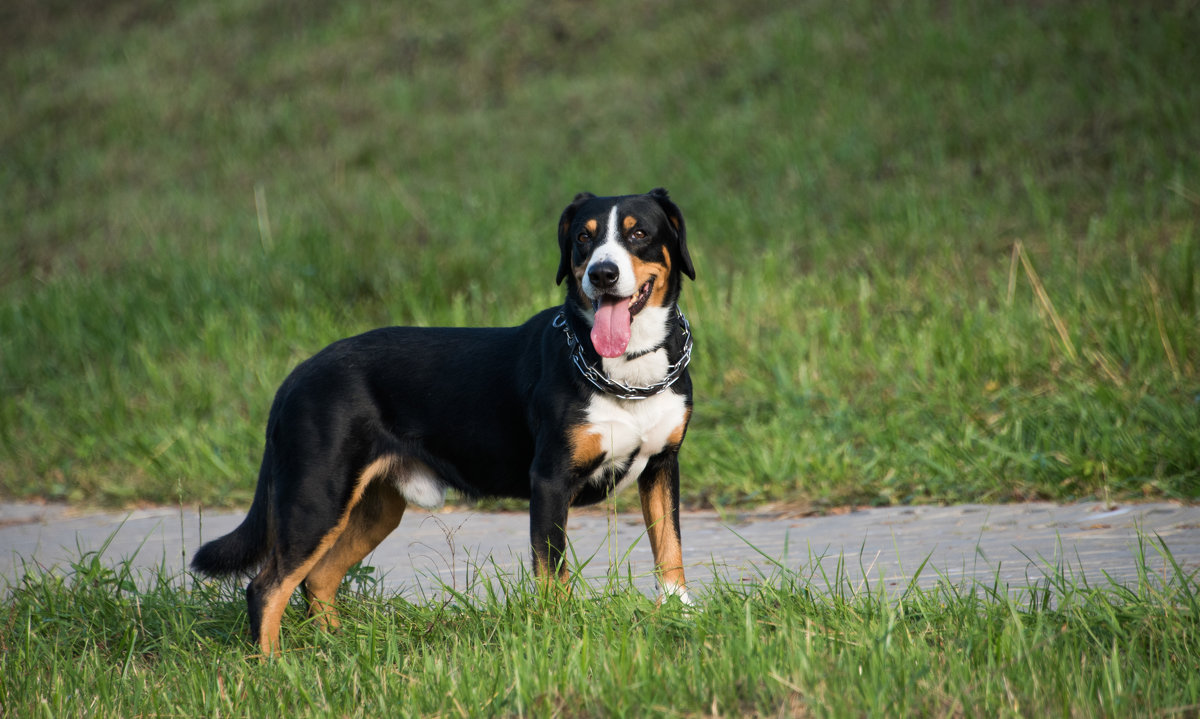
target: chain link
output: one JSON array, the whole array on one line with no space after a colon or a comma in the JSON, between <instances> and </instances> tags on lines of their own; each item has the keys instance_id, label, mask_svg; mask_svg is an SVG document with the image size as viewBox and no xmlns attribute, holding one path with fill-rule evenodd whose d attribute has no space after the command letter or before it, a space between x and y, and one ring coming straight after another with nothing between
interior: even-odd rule
<instances>
[{"instance_id":1,"label":"chain link","mask_svg":"<svg viewBox=\"0 0 1200 719\"><path fill-rule=\"evenodd\" d=\"M583 353L582 345L570 328L563 308L553 321L553 326L561 328L564 332L573 363L582 376L595 387L605 393L626 400L639 400L656 395L673 385L686 369L690 361L693 343L689 323L680 309L676 305L675 312L684 336L684 345L680 359L669 366L667 374L663 380L647 386L630 386L609 377L596 367L588 363Z\"/></svg>"}]
</instances>

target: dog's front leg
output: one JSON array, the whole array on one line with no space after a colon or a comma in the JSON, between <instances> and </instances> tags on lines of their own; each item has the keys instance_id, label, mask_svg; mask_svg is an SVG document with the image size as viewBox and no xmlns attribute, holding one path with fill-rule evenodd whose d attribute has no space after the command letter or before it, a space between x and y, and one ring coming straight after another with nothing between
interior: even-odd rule
<instances>
[{"instance_id":1,"label":"dog's front leg","mask_svg":"<svg viewBox=\"0 0 1200 719\"><path fill-rule=\"evenodd\" d=\"M561 479L535 472L531 478L530 526L533 571L543 585L548 585L553 577L565 581L567 567L564 559L566 548L566 528L570 498Z\"/></svg>"},{"instance_id":2,"label":"dog's front leg","mask_svg":"<svg viewBox=\"0 0 1200 719\"><path fill-rule=\"evenodd\" d=\"M677 596L686 604L691 604L686 588L682 556L681 533L679 523L679 471L677 451L669 450L654 457L638 479L639 494L643 515L655 562L659 586L659 601L670 596Z\"/></svg>"}]
</instances>

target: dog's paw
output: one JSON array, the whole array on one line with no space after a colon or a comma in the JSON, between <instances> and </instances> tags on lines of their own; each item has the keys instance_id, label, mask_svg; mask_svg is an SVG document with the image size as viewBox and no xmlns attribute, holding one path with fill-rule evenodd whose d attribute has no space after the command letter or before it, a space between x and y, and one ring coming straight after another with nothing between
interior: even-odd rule
<instances>
[{"instance_id":1,"label":"dog's paw","mask_svg":"<svg viewBox=\"0 0 1200 719\"><path fill-rule=\"evenodd\" d=\"M691 607L695 606L685 586L677 585L672 583L668 583L658 586L658 604L663 604L673 600L681 602L686 607Z\"/></svg>"}]
</instances>

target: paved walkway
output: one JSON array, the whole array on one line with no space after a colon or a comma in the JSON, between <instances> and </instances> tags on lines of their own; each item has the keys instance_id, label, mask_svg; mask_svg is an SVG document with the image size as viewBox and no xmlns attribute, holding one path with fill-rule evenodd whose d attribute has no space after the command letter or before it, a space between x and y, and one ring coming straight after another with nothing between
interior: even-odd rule
<instances>
[{"instance_id":1,"label":"paved walkway","mask_svg":"<svg viewBox=\"0 0 1200 719\"><path fill-rule=\"evenodd\" d=\"M924 562L918 583L926 587L944 577L957 585L975 579L990 587L997 578L1012 589L1030 586L1059 571L1098 585L1111 579L1130 585L1138 579L1137 554L1143 550L1155 575L1169 578L1173 573L1155 538L1160 537L1186 572L1200 571L1200 507L1167 503L1131 504L1108 509L1095 502L1067 505L1031 504L891 507L814 517L763 511L721 516L712 512L686 512L681 516L690 589L702 595L704 586L715 574L733 581L757 581L783 567L813 579L816 585L869 586L903 589ZM132 557L135 566L179 572L202 541L228 532L239 523L243 514L159 508L121 513L81 513L58 505L0 504L0 589L29 571L65 571L86 552L99 552L103 561L113 563ZM462 589L499 574L515 573L527 565L528 519L526 514L452 511L431 514L415 509L367 561L383 575L383 587L415 600L436 595L443 584ZM586 512L571 515L569 531L576 559L585 562L584 576L604 577L615 564L621 576L631 574L642 591L653 592L652 559L639 515Z\"/></svg>"}]
</instances>

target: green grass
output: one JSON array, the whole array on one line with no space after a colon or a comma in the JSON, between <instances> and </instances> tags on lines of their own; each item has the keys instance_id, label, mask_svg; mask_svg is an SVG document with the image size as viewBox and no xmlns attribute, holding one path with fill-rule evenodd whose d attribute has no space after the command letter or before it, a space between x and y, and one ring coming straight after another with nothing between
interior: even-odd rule
<instances>
[{"instance_id":1,"label":"green grass","mask_svg":"<svg viewBox=\"0 0 1200 719\"><path fill-rule=\"evenodd\" d=\"M88 553L63 573L30 572L11 589L0 617L0 708L5 715L28 717L99 716L510 716L1193 716L1200 706L1200 586L1158 541L1144 540L1140 556L1141 580L1131 587L1090 582L1062 569L1032 588L1017 590L993 584L912 586L890 593L878 585L855 588L844 576L816 577L781 569L751 585L720 581L704 590L694 611L673 602L657 608L617 571L593 585L577 585L570 596L538 597L526 576L500 576L490 592L447 594L447 601L414 603L380 592L371 571L359 571L342 591L344 627L331 635L303 621L299 605L288 608L281 657L258 661L245 635L246 617L240 591L161 571L135 577L128 563L109 569Z\"/></svg>"},{"instance_id":2,"label":"green grass","mask_svg":"<svg viewBox=\"0 0 1200 719\"><path fill-rule=\"evenodd\" d=\"M691 3L478 3L250 2L72 4L17 0L0 11L0 338L0 495L115 506L176 501L232 506L249 502L270 397L291 366L334 339L384 324L513 324L557 301L554 220L575 192L622 193L667 185L686 214L699 278L682 299L695 328L697 409L683 456L684 498L690 505L888 503L1095 497L1200 498L1200 226L1200 14L1193 3L745 3L701 10Z\"/></svg>"}]
</instances>

